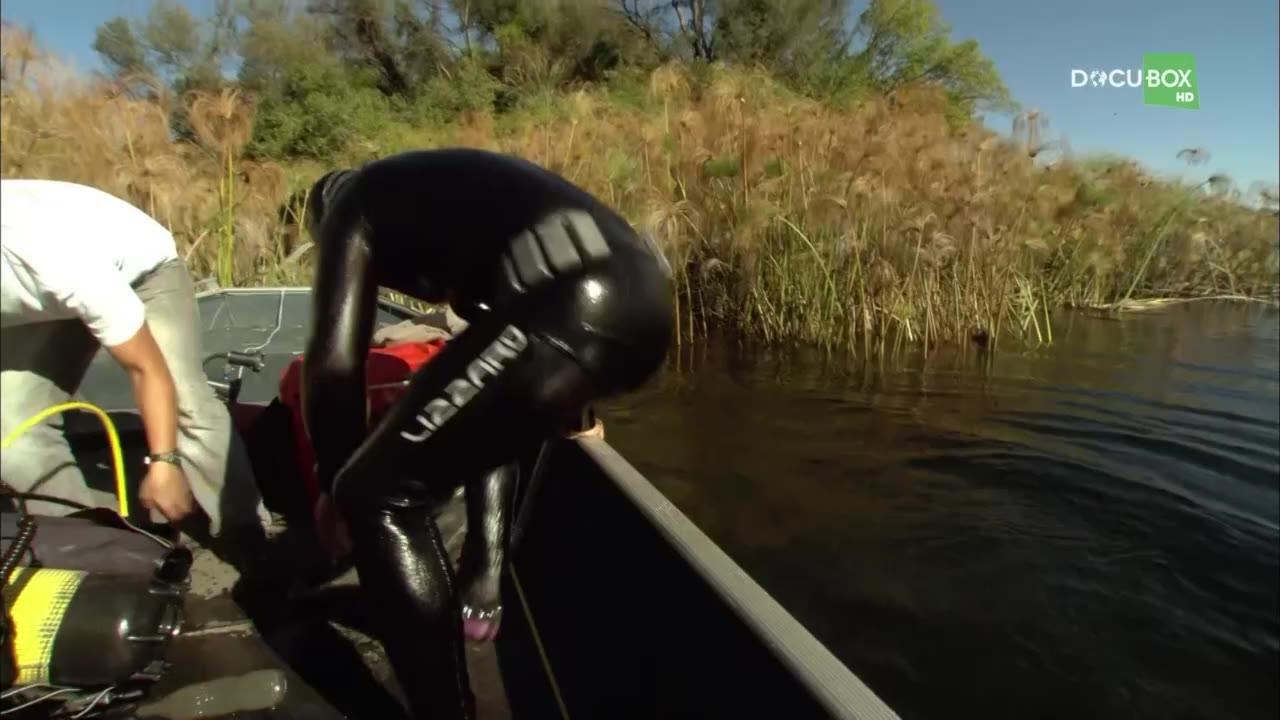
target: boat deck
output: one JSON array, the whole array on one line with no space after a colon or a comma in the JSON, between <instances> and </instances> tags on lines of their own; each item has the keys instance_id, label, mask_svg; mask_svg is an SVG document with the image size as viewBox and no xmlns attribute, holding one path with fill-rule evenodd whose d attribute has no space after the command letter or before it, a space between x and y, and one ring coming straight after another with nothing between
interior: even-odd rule
<instances>
[{"instance_id":1,"label":"boat deck","mask_svg":"<svg viewBox=\"0 0 1280 720\"><path fill-rule=\"evenodd\" d=\"M254 597L254 592L236 588L241 575L211 550L193 546L194 557L183 632L175 640L169 655L172 666L153 694L153 698L189 684L271 668L287 673L289 684L286 705L272 712L271 718L407 718L402 695L381 646L367 631L367 605L353 570L300 598ZM253 349L263 352L267 366L260 372L242 371L240 403L266 404L276 397L281 372L304 346L309 318L309 293L304 287L269 290L221 291L199 297L205 353ZM81 390L86 400L109 410L126 442L141 433L129 384L118 367L102 352L91 366ZM467 646L468 665L480 719L499 720L511 717L494 643ZM85 439L78 458L91 488L100 492L105 505L113 504L109 459L98 421L84 413L68 417L68 432ZM460 495L436 518L455 564L465 532L465 509ZM389 325L409 319L446 330L444 314L419 315L397 305L381 303L376 324ZM277 545L278 563L306 557L306 541L285 539ZM142 477L141 452L125 452L129 478ZM220 379L221 363L210 363L207 369L213 379ZM291 457L292 449L284 446L279 451Z\"/></svg>"},{"instance_id":2,"label":"boat deck","mask_svg":"<svg viewBox=\"0 0 1280 720\"><path fill-rule=\"evenodd\" d=\"M553 442L545 464L528 459L529 479L517 502L523 530L504 577L503 599L508 608L497 643L467 648L472 687L482 720L516 717L785 717L797 720L897 720L893 711L603 439ZM174 664L155 696L192 684L269 668L283 674L288 685L284 700L268 712L245 712L223 717L321 720L407 717L386 657L367 631L370 609L351 573L314 592L282 602L283 591L244 591L250 584L208 550L196 554L186 628L168 655ZM280 373L305 342L309 302L305 288L215 291L200 298L206 352L260 349L268 356L262 373L244 372L241 402L268 403L276 394ZM85 378L85 398L107 409L132 408L128 384L118 367L102 357ZM101 430L86 416L80 463L90 484L111 490L111 472ZM456 561L466 513L457 499L437 519ZM383 302L378 323L442 322ZM258 470L260 486L293 487L289 457L281 457L280 473ZM288 563L306 561L306 539L273 554ZM142 476L140 445L125 457L129 477ZM247 438L251 447L272 448L289 442Z\"/></svg>"},{"instance_id":3,"label":"boat deck","mask_svg":"<svg viewBox=\"0 0 1280 720\"><path fill-rule=\"evenodd\" d=\"M378 642L367 633L367 606L353 570L285 608L277 606L251 619L242 603L256 607L263 598L245 599L232 594L240 573L206 548L195 550L183 632L175 640L169 655L173 665L154 695L210 678L244 674L258 669L287 669L300 683L291 678L286 707L277 709L276 717L408 718L397 682ZM467 646L467 659L480 719L503 720L511 717L493 643ZM456 500L438 520L455 561L466 528L462 502Z\"/></svg>"},{"instance_id":4,"label":"boat deck","mask_svg":"<svg viewBox=\"0 0 1280 720\"><path fill-rule=\"evenodd\" d=\"M187 685L269 669L284 672L288 681L286 702L268 715L273 719L296 718L327 720L345 717L407 720L402 696L384 651L368 630L369 606L353 569L299 597L283 598L279 586L261 592L242 582L241 573L210 549L186 537L184 543L194 551L183 627L167 654L171 666L150 697L158 698ZM494 643L466 646L471 683L481 720L503 720L512 717ZM79 417L90 442L74 446L90 487L109 498L112 485L108 450L89 418ZM308 563L313 546L304 535L284 529L271 540L269 558L261 564L268 569ZM460 493L437 516L438 527L456 567L466 529L465 505ZM130 481L141 476L141 423L133 412L111 412L122 435ZM262 717L255 714L232 714L227 718ZM130 482L134 508L138 507L135 488Z\"/></svg>"}]
</instances>

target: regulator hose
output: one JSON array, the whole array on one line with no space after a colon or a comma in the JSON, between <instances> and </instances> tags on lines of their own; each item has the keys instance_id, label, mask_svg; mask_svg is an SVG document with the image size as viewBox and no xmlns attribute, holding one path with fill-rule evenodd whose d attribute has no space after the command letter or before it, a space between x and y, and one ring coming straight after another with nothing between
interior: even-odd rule
<instances>
[{"instance_id":1,"label":"regulator hose","mask_svg":"<svg viewBox=\"0 0 1280 720\"><path fill-rule=\"evenodd\" d=\"M85 410L92 413L98 418L107 434L115 479L119 515L125 524L137 530L128 520L129 506L122 448L117 428L105 410L86 402L74 401L49 407L24 421L15 429L0 440L0 450L9 448L16 440L50 416L70 410ZM37 531L36 519L28 512L25 494L0 481L0 490L14 495L19 515L15 536L0 558L0 587L8 586L13 573L22 557L30 548ZM0 685L7 688L18 679L14 659L14 624L6 604L0 606L0 643L3 647L3 668L0 672ZM92 709L108 692L104 690L86 709L73 717L80 717ZM6 715L24 706L0 712ZM169 544L143 532L164 545ZM66 692L71 689L67 688L56 692ZM42 700L52 696L47 694Z\"/></svg>"},{"instance_id":2,"label":"regulator hose","mask_svg":"<svg viewBox=\"0 0 1280 720\"><path fill-rule=\"evenodd\" d=\"M115 479L119 516L128 519L129 507L121 442L116 428L106 411L95 405L80 401L73 401L49 407L26 420L0 441L0 449L7 448L21 436L35 427L50 416L70 410L84 410L92 413L99 419L107 434L110 448Z\"/></svg>"},{"instance_id":3,"label":"regulator hose","mask_svg":"<svg viewBox=\"0 0 1280 720\"><path fill-rule=\"evenodd\" d=\"M100 421L106 431L111 452L120 516L127 521L129 510L122 449L117 429L105 410L86 402L73 401L46 408L21 423L16 429L0 440L0 450L7 448L20 437L51 416L71 410L85 410L94 414ZM27 512L25 501L20 493L12 491L18 503L19 514L18 529L13 541L0 558L0 586L7 584L20 559L29 547L36 530L35 519ZM13 490L4 485L5 490Z\"/></svg>"}]
</instances>

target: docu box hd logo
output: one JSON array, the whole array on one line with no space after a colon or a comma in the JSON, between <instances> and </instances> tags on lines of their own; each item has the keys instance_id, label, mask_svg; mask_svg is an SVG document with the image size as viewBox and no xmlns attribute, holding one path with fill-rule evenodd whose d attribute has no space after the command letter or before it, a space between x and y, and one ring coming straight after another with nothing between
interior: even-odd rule
<instances>
[{"instance_id":1,"label":"docu box hd logo","mask_svg":"<svg viewBox=\"0 0 1280 720\"><path fill-rule=\"evenodd\" d=\"M1199 109L1199 100L1194 55L1187 53L1145 53L1143 57L1143 66L1139 69L1132 68L1098 69L1089 70L1077 68L1071 70L1071 87L1099 89L1112 88L1142 88L1144 104L1188 109Z\"/></svg>"}]
</instances>

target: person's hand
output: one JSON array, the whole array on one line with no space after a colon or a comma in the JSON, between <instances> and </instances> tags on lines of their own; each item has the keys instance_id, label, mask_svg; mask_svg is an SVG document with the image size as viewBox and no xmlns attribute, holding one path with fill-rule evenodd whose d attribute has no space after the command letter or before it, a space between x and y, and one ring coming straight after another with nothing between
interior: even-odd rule
<instances>
[{"instance_id":1,"label":"person's hand","mask_svg":"<svg viewBox=\"0 0 1280 720\"><path fill-rule=\"evenodd\" d=\"M166 462L156 462L151 464L139 490L139 497L143 507L160 512L171 523L176 523L191 514L194 509L195 503L185 476L179 466Z\"/></svg>"}]
</instances>

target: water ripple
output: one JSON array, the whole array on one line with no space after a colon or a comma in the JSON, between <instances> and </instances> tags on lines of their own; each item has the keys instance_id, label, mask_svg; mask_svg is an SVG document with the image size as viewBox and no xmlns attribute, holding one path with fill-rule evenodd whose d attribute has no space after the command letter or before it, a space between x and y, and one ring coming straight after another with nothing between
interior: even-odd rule
<instances>
[{"instance_id":1,"label":"water ripple","mask_svg":"<svg viewBox=\"0 0 1280 720\"><path fill-rule=\"evenodd\" d=\"M1079 317L1055 327L1056 345L1023 353L1003 352L987 363L937 355L877 371L833 374L827 364L763 355L715 359L624 402L609 435L613 442L907 719L985 714L1013 718L1275 718L1280 712L1280 467L1280 314L1202 305L1116 322Z\"/></svg>"}]
</instances>

